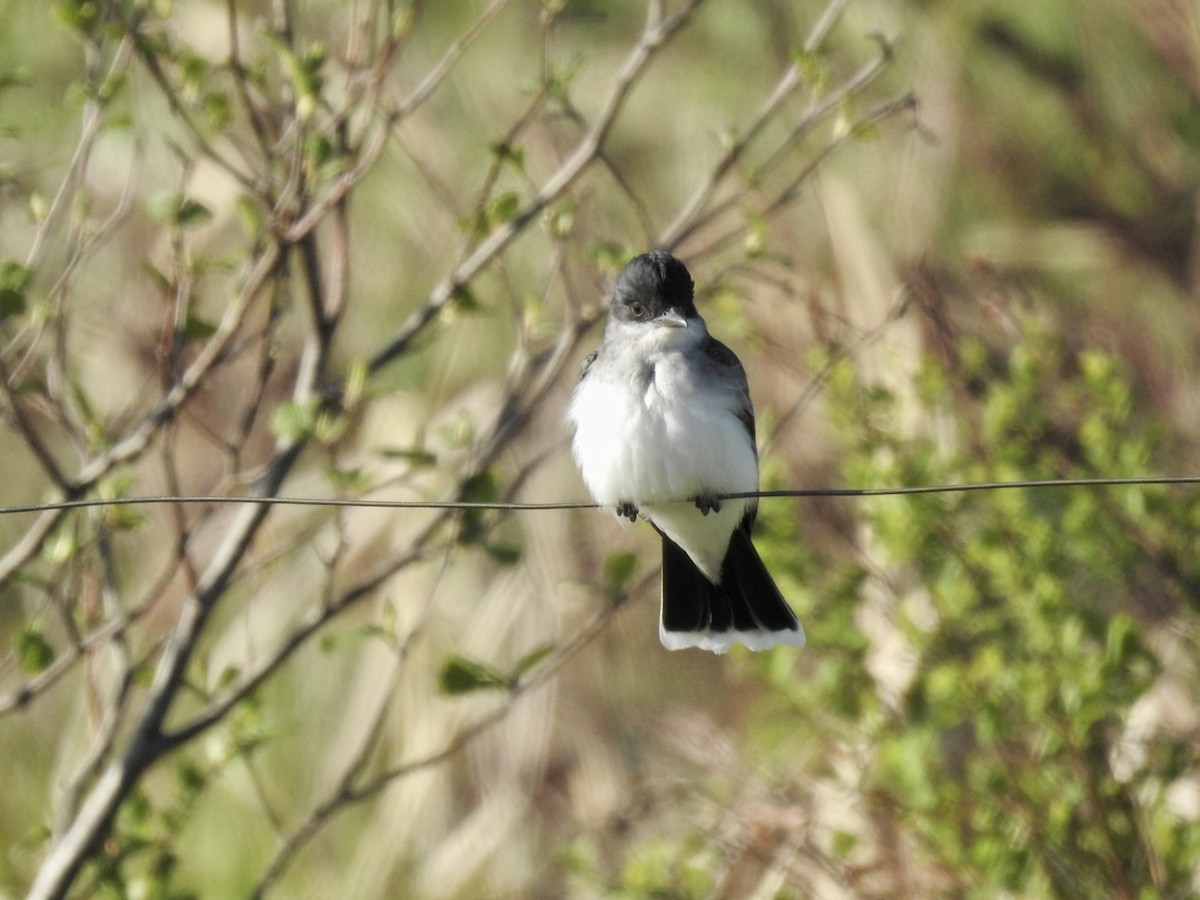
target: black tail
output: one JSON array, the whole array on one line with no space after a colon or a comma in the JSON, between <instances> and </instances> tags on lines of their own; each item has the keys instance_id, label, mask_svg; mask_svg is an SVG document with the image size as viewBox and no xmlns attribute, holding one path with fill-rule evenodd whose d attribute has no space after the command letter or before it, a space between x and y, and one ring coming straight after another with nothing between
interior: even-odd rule
<instances>
[{"instance_id":1,"label":"black tail","mask_svg":"<svg viewBox=\"0 0 1200 900\"><path fill-rule=\"evenodd\" d=\"M750 539L748 525L734 530L723 564L720 584L713 584L679 546L663 534L662 595L660 637L664 646L673 650L692 646L723 653L737 641L754 650L762 650L779 643L801 646L806 642L803 628L765 568Z\"/></svg>"}]
</instances>

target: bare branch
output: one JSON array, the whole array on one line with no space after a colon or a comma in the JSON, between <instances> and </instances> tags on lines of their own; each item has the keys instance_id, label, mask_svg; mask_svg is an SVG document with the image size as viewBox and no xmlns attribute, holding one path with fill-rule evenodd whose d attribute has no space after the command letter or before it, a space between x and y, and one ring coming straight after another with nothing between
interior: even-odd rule
<instances>
[{"instance_id":1,"label":"bare branch","mask_svg":"<svg viewBox=\"0 0 1200 900\"><path fill-rule=\"evenodd\" d=\"M123 421L105 423L112 444L97 451L86 397L74 411L67 396L51 397L52 421L84 459L72 476L45 424L15 405L13 417L60 499L4 510L40 510L18 543L0 558L0 581L33 571L31 634L48 618L53 656L19 663L44 670L7 683L0 714L26 708L74 670L83 675L94 699L89 731L63 780L61 812L29 896L64 897L105 851L123 868L133 854L119 810L172 752L185 764L196 755L182 751L202 735L236 725L269 680L290 680L298 654L399 574L438 557L445 572L477 545L508 562L513 509L593 507L592 503L516 503L562 444L557 430L524 444L565 382L582 339L604 310L576 302L576 282L599 283L588 242L612 244L594 233L589 195L571 197L590 170L618 192L618 210L652 243L653 193L610 144L656 58L693 17L702 0L647 1L647 19L598 95L597 111L586 116L564 95L550 68L553 10L541 17L542 89L526 96L497 133L539 162L529 172L496 154L469 179L448 178L414 126L401 137L396 126L429 106L509 2L488 1L397 102L383 97L410 29L389 0L354 4L339 64L314 55L312 72L288 70L311 45L310 11L271 0L265 56L229 0L212 20L229 51L216 66L174 32L163 52L155 12L105 0L106 17L125 15L118 53L138 56L186 137L180 155L185 189L198 188L210 167L190 169L202 157L233 177L248 243L221 220L168 226L174 270L162 279L166 336L156 391ZM332 349L344 321L359 324L356 244L363 220L352 197L394 136L411 149L430 186L416 185L455 215L477 208L482 223L513 170L525 200L490 231L469 230L444 257L441 279L389 336L347 335L357 354L366 343L368 389L392 386L378 375L430 335L442 312L492 272L507 288L506 359L489 360L488 406L468 409L470 425L442 439L437 418L415 420L412 460L403 446L380 452L354 434L362 406L345 402L347 374L336 371ZM440 738L433 753L407 760L382 739L394 691L387 690L352 735L328 793L300 799L299 815L272 801L269 779L258 790L282 843L255 888L260 895L278 882L312 839L338 814L413 774L444 764L511 713L526 693L552 679L610 621L615 605L606 602L552 654L508 688L493 710ZM702 174L664 237L673 242L726 219L729 181L753 151L766 162L752 176L786 184L761 196L734 185L735 202L787 203L795 196L788 152L807 132L798 125L771 154L759 150L803 80L792 65L766 97L736 146ZM101 479L131 474L116 493L162 487L165 497L117 496L116 503L170 502L154 546L168 550L169 577L134 604L120 597L121 530L140 519L119 511L67 520L68 511L110 502L92 495ZM321 566L301 601L265 641L255 630L229 675L208 686L209 665L227 653L225 599L295 563L312 569L306 543ZM402 545L383 554L355 545L361 521L344 510L348 505L433 508ZM63 386L79 367L67 301L82 295L83 278L66 268L60 281L56 345L27 357L35 367L55 352ZM538 215L565 199L589 214L549 234L552 250L531 290L517 241L538 238ZM432 590L402 638L393 636L392 683L412 673L416 641L437 639ZM313 503L336 508L303 516L271 516L272 507L309 502L279 495L287 482L325 472L337 496ZM182 93L189 65L216 78L214 98L235 108L230 128L207 128L196 96ZM81 561L41 561L37 548L64 522L86 538ZM206 293L227 269L231 234L244 260L226 302ZM810 52L828 36L848 0L831 0L805 40ZM398 502L354 499L361 493L399 485L419 500ZM76 264L88 257L90 237L81 230L67 236ZM465 501L480 484L495 485L499 502ZM95 561L103 565L103 611L93 602ZM119 651L101 680L94 660L111 646ZM148 688L133 690L134 672L154 672ZM86 153L67 172L81 185ZM240 746L234 755L251 765L251 750ZM860 88L849 80L831 98ZM89 527L108 518L98 538Z\"/></svg>"},{"instance_id":2,"label":"bare branch","mask_svg":"<svg viewBox=\"0 0 1200 900\"><path fill-rule=\"evenodd\" d=\"M647 24L639 41L623 62L592 126L579 141L573 153L544 183L537 195L513 218L501 224L460 263L448 277L435 286L428 300L401 325L397 332L369 361L369 370L374 373L397 358L441 311L450 300L518 236L522 233L541 211L564 193L595 159L626 99L650 60L688 20L702 0L691 0L666 19L655 15L656 4L652 4Z\"/></svg>"},{"instance_id":3,"label":"bare branch","mask_svg":"<svg viewBox=\"0 0 1200 900\"><path fill-rule=\"evenodd\" d=\"M455 756L479 736L503 721L510 714L521 697L549 681L565 664L603 632L619 604L606 604L562 646L535 670L512 686L500 704L461 730L443 747L425 756L397 765L358 785L344 779L330 796L313 810L297 830L291 834L279 848L258 882L253 896L260 897L280 878L297 853L307 845L334 816L353 805L369 799L398 780L441 764ZM657 574L647 578L633 593L644 588Z\"/></svg>"}]
</instances>

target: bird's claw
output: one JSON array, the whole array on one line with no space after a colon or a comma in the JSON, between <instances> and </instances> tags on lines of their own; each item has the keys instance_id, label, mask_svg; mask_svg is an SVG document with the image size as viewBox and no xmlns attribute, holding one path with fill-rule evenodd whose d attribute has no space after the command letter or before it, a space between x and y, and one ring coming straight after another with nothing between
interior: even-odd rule
<instances>
[{"instance_id":1,"label":"bird's claw","mask_svg":"<svg viewBox=\"0 0 1200 900\"><path fill-rule=\"evenodd\" d=\"M711 512L720 512L721 508L721 502L715 495L709 494L701 494L695 498L694 503L701 513L706 516Z\"/></svg>"},{"instance_id":2,"label":"bird's claw","mask_svg":"<svg viewBox=\"0 0 1200 900\"><path fill-rule=\"evenodd\" d=\"M616 505L616 514L620 517L626 518L631 522L635 521L639 513L638 507L630 501L622 501Z\"/></svg>"}]
</instances>

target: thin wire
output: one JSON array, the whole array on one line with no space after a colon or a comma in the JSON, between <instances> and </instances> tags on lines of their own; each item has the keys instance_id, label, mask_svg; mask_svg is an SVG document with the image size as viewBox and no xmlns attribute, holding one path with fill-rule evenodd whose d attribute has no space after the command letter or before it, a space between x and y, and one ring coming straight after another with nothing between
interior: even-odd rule
<instances>
[{"instance_id":1,"label":"thin wire","mask_svg":"<svg viewBox=\"0 0 1200 900\"><path fill-rule=\"evenodd\" d=\"M521 502L493 501L385 500L268 496L154 496L111 498L89 498L20 505L0 506L0 515L128 505L197 504L239 504L248 503L289 506L418 509L443 510L447 509L524 511L604 508L602 504L591 501ZM765 490L717 494L715 500L746 499L894 496L1019 489L1200 484L1200 475L1192 476L1152 476L1006 481L875 488L824 488Z\"/></svg>"}]
</instances>

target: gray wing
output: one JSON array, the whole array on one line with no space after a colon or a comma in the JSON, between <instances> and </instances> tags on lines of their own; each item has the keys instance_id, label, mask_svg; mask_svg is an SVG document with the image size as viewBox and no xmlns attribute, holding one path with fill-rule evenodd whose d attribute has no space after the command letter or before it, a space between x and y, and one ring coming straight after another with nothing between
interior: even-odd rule
<instances>
[{"instance_id":1,"label":"gray wing","mask_svg":"<svg viewBox=\"0 0 1200 900\"><path fill-rule=\"evenodd\" d=\"M745 370L734 352L718 340L710 337L702 349L714 370L714 376L720 379L727 389L736 394L739 403L735 413L745 428L752 446L757 454L755 420ZM738 527L749 537L757 514L757 501L753 501L747 508L746 513Z\"/></svg>"},{"instance_id":2,"label":"gray wing","mask_svg":"<svg viewBox=\"0 0 1200 900\"><path fill-rule=\"evenodd\" d=\"M730 392L735 392L740 402L735 413L746 429L752 445L756 447L756 435L754 415L744 368L733 351L715 338L709 337L702 349L714 370L714 374Z\"/></svg>"}]
</instances>

